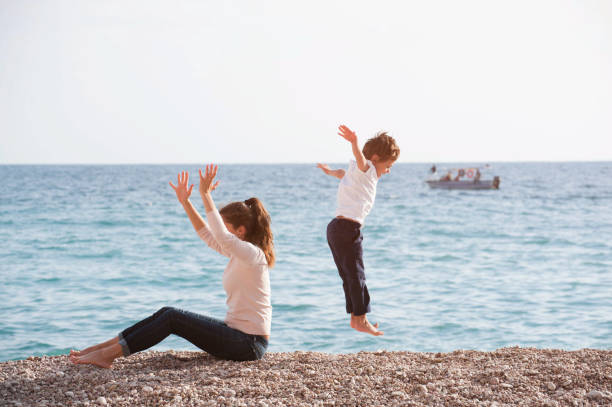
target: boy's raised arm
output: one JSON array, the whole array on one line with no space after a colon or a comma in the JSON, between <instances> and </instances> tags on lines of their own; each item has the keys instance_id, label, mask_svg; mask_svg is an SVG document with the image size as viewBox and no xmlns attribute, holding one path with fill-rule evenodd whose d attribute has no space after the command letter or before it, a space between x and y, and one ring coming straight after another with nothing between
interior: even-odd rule
<instances>
[{"instance_id":1,"label":"boy's raised arm","mask_svg":"<svg viewBox=\"0 0 612 407\"><path fill-rule=\"evenodd\" d=\"M344 138L351 143L353 153L355 157L358 168L365 173L369 168L366 159L359 147L356 133L351 130L345 125L341 125L339 128L339 135Z\"/></svg>"},{"instance_id":2,"label":"boy's raised arm","mask_svg":"<svg viewBox=\"0 0 612 407\"><path fill-rule=\"evenodd\" d=\"M342 169L338 169L334 170L330 169L328 165L319 163L318 162L317 167L321 169L325 174L336 177L336 178L341 179L343 178L345 174L345 170Z\"/></svg>"}]
</instances>

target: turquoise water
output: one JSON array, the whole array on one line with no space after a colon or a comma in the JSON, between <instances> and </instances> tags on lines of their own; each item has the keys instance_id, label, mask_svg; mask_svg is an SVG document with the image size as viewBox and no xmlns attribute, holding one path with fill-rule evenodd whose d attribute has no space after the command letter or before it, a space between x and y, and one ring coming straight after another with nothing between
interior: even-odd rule
<instances>
[{"instance_id":1,"label":"turquoise water","mask_svg":"<svg viewBox=\"0 0 612 407\"><path fill-rule=\"evenodd\" d=\"M492 172L502 178L500 191L432 191L423 183L429 164L396 164L380 181L375 205L364 226L364 257L372 303L371 321L378 321L386 336L377 338L354 332L349 326L340 281L325 239L325 229L334 212L337 180L323 175L314 165L221 165L219 176L222 185L214 192L217 204L259 196L272 214L278 261L271 273L273 315L271 351L313 350L338 353L371 350L451 351L458 348L488 350L512 345L577 349L586 347L612 349L612 163L495 164ZM20 359L32 355L56 355L106 339L163 306L170 305L221 318L226 314L221 278L225 259L208 248L196 235L168 183L183 168L196 175L196 165L74 166L0 166L0 305L0 360ZM155 349L196 349L186 341L172 336ZM201 210L201 203L194 193L193 200Z\"/></svg>"}]
</instances>

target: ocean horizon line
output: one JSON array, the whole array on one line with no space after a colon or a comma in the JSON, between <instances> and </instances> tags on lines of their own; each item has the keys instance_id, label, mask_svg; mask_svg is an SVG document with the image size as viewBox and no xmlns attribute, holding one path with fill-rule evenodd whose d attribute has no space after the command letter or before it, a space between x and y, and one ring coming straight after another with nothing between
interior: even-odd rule
<instances>
[{"instance_id":1,"label":"ocean horizon line","mask_svg":"<svg viewBox=\"0 0 612 407\"><path fill-rule=\"evenodd\" d=\"M413 161L399 161L394 164L402 164L414 165L425 164L522 164L569 164L612 163L612 158L603 160L527 160L507 161L503 160L487 161ZM103 162L81 163L77 162L27 163L0 163L0 166L159 166L182 165L204 165L211 162L204 161L199 163L197 162L119 162L115 163L109 162ZM222 165L259 165L263 166L268 165L315 165L319 162L334 164L342 164L347 161L324 161L302 162L212 162L213 164Z\"/></svg>"}]
</instances>

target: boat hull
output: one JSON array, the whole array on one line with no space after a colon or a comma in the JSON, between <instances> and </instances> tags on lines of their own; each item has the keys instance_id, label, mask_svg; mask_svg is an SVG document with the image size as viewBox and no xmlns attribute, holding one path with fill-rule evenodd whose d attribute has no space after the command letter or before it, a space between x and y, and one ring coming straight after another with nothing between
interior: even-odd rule
<instances>
[{"instance_id":1,"label":"boat hull","mask_svg":"<svg viewBox=\"0 0 612 407\"><path fill-rule=\"evenodd\" d=\"M499 189L499 180L495 181L496 180L488 180L472 181L468 180L450 181L438 181L430 180L426 181L430 188L435 189L458 190L482 190Z\"/></svg>"}]
</instances>

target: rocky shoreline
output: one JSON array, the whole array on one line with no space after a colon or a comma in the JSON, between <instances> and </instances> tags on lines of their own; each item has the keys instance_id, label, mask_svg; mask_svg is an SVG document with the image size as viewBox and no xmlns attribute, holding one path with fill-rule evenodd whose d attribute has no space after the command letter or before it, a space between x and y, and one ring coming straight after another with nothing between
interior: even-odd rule
<instances>
[{"instance_id":1,"label":"rocky shoreline","mask_svg":"<svg viewBox=\"0 0 612 407\"><path fill-rule=\"evenodd\" d=\"M38 357L0 363L0 404L9 406L307 406L612 406L612 350L587 349L572 351L512 347L486 352L461 350L450 353L427 353L384 351L347 354L329 354L313 352L268 353L260 362L232 362L219 360L203 352L179 351L145 352L116 360L111 370L91 366L73 365L66 356Z\"/></svg>"}]
</instances>

